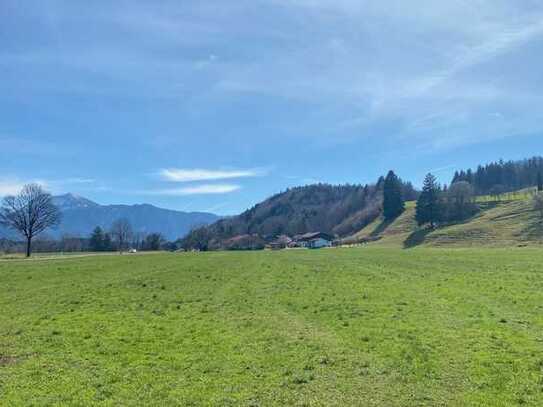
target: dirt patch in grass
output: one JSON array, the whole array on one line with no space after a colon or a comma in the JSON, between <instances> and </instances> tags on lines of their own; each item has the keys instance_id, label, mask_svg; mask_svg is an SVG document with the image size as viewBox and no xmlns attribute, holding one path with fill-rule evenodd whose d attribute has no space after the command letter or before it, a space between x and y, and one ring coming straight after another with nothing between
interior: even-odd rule
<instances>
[{"instance_id":1,"label":"dirt patch in grass","mask_svg":"<svg viewBox=\"0 0 543 407\"><path fill-rule=\"evenodd\" d=\"M27 359L33 357L37 355L36 353L28 353L30 354L25 354L17 356L9 355L4 355L0 354L0 368L2 367L6 367L14 365Z\"/></svg>"},{"instance_id":2,"label":"dirt patch in grass","mask_svg":"<svg viewBox=\"0 0 543 407\"><path fill-rule=\"evenodd\" d=\"M15 364L18 360L18 358L14 356L0 355L0 367L3 367Z\"/></svg>"}]
</instances>

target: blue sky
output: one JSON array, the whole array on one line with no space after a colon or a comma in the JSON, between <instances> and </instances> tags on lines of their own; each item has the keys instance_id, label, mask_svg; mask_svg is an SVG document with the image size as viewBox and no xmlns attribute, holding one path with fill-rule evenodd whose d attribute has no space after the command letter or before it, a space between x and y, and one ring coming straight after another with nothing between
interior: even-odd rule
<instances>
[{"instance_id":1,"label":"blue sky","mask_svg":"<svg viewBox=\"0 0 543 407\"><path fill-rule=\"evenodd\" d=\"M426 172L433 171L446 183L455 169L501 158L514 159L542 153L543 102L543 6L540 1L464 0L441 2L433 0L410 1L298 0L137 1L1 0L0 11L0 195L15 192L24 182L39 181L54 193L73 192L105 204L146 202L173 209L210 211L232 215L285 188L319 181L334 183L370 183L390 169L419 185Z\"/></svg>"}]
</instances>

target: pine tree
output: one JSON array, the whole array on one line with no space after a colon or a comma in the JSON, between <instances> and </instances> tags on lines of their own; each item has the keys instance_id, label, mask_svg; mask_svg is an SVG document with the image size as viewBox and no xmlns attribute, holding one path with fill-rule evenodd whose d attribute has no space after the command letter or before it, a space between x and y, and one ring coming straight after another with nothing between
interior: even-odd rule
<instances>
[{"instance_id":1,"label":"pine tree","mask_svg":"<svg viewBox=\"0 0 543 407\"><path fill-rule=\"evenodd\" d=\"M440 221L442 217L441 193L441 189L437 181L436 177L429 173L425 178L422 192L417 202L416 213L416 219L419 225L430 224L433 229L436 223Z\"/></svg>"},{"instance_id":2,"label":"pine tree","mask_svg":"<svg viewBox=\"0 0 543 407\"><path fill-rule=\"evenodd\" d=\"M384 181L383 194L384 194L383 209L383 213L386 220L392 220L399 216L405 210L405 204L402 195L402 183L393 171L389 171Z\"/></svg>"},{"instance_id":3,"label":"pine tree","mask_svg":"<svg viewBox=\"0 0 543 407\"><path fill-rule=\"evenodd\" d=\"M542 192L543 190L543 176L541 172L541 171L538 172L537 181L537 188L538 192Z\"/></svg>"},{"instance_id":4,"label":"pine tree","mask_svg":"<svg viewBox=\"0 0 543 407\"><path fill-rule=\"evenodd\" d=\"M91 235L89 244L92 251L96 251L97 252L102 251L105 249L104 242L104 235L103 231L100 227L96 227L93 231Z\"/></svg>"}]
</instances>

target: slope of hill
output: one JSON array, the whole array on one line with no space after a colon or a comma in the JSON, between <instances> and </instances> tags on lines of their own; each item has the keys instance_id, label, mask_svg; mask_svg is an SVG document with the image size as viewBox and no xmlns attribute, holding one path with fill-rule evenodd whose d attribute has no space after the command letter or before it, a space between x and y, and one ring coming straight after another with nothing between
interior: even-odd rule
<instances>
[{"instance_id":1,"label":"slope of hill","mask_svg":"<svg viewBox=\"0 0 543 407\"><path fill-rule=\"evenodd\" d=\"M345 241L359 241L370 241L375 245L410 248L422 245L432 247L446 246L455 247L506 247L543 245L543 220L538 212L533 209L533 202L529 199L520 200L487 202L480 204L481 210L477 215L463 222L444 226L433 230L418 227L415 220L415 206L412 202L403 214L391 223L383 222L380 217Z\"/></svg>"},{"instance_id":2,"label":"slope of hill","mask_svg":"<svg viewBox=\"0 0 543 407\"><path fill-rule=\"evenodd\" d=\"M210 213L200 212L183 212L159 208L148 204L134 205L101 205L82 197L70 194L53 197L53 201L60 209L63 215L61 224L57 229L48 231L47 235L57 238L63 235L88 236L97 225L105 230L109 229L112 223L119 218L128 218L135 232L140 233L161 233L167 240L174 240L185 235L194 227L209 224L218 220L218 216ZM14 237L14 233L0 230L0 236Z\"/></svg>"}]
</instances>

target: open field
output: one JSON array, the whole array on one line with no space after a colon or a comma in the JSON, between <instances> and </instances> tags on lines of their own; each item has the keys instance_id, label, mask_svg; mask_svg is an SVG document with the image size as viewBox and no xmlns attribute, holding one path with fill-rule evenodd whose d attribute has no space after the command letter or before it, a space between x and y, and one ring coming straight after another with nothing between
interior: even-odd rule
<instances>
[{"instance_id":1,"label":"open field","mask_svg":"<svg viewBox=\"0 0 543 407\"><path fill-rule=\"evenodd\" d=\"M43 261L0 261L0 405L92 405L279 406L290 405L323 406L543 406L543 251L533 249L473 250L357 248L314 251L297 250L277 252L230 252L128 256L103 256Z\"/></svg>"},{"instance_id":2,"label":"open field","mask_svg":"<svg viewBox=\"0 0 543 407\"><path fill-rule=\"evenodd\" d=\"M35 261L38 260L49 260L70 259L84 257L94 256L101 255L99 256L108 255L118 255L118 252L97 253L99 252L71 252L61 253L57 252L49 253L43 253L37 252L33 253L31 258L27 259L24 253L7 253L9 254L0 253L0 261L7 260Z\"/></svg>"},{"instance_id":3,"label":"open field","mask_svg":"<svg viewBox=\"0 0 543 407\"><path fill-rule=\"evenodd\" d=\"M81 252L44 252L46 253L36 252L32 253L31 258L27 258L24 253L8 253L10 254L0 253L0 265L2 261L45 261L67 259L72 259L85 257L108 256L119 256L119 252L115 251L107 252ZM158 251L141 251L143 252L131 253L125 252L121 254L125 256L156 255L163 254L166 252Z\"/></svg>"}]
</instances>

